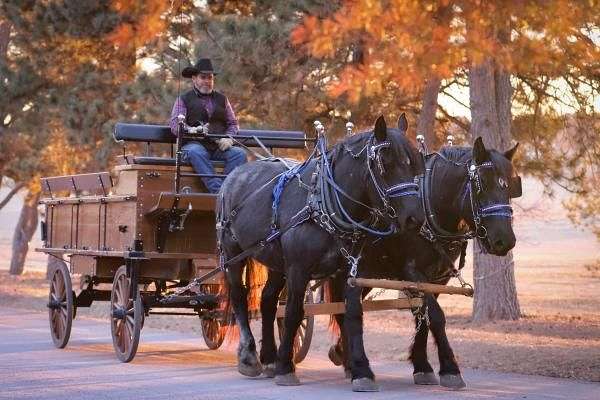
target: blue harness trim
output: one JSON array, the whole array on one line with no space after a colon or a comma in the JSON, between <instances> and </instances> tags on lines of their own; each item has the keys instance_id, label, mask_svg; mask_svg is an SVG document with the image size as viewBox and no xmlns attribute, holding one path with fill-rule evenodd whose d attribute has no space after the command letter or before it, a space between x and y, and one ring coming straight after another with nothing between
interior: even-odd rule
<instances>
[{"instance_id":1,"label":"blue harness trim","mask_svg":"<svg viewBox=\"0 0 600 400\"><path fill-rule=\"evenodd\" d=\"M272 206L272 232L277 232L276 224L277 220L278 210L285 187L289 181L293 179L295 175L296 176L302 173L309 163L310 158L303 163L299 164L295 166L291 169L282 174L279 178L273 189L272 195L273 199Z\"/></svg>"},{"instance_id":2,"label":"blue harness trim","mask_svg":"<svg viewBox=\"0 0 600 400\"><path fill-rule=\"evenodd\" d=\"M415 183L401 183L390 187L386 189L386 195L389 197L416 196L418 196L419 185Z\"/></svg>"},{"instance_id":3,"label":"blue harness trim","mask_svg":"<svg viewBox=\"0 0 600 400\"><path fill-rule=\"evenodd\" d=\"M480 215L482 218L485 217L497 216L501 217L512 218L513 214L513 210L511 206L506 204L496 204L481 208Z\"/></svg>"}]
</instances>

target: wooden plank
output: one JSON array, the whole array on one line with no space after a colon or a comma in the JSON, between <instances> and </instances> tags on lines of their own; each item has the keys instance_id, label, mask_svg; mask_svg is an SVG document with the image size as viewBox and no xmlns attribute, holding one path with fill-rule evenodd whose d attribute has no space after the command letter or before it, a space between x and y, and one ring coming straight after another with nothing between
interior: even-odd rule
<instances>
[{"instance_id":1,"label":"wooden plank","mask_svg":"<svg viewBox=\"0 0 600 400\"><path fill-rule=\"evenodd\" d=\"M348 280L348 284L356 286L387 289L404 290L408 289L426 293L439 294L458 294L473 297L473 289L468 287L458 287L420 282L398 281L379 279L349 278Z\"/></svg>"},{"instance_id":2,"label":"wooden plank","mask_svg":"<svg viewBox=\"0 0 600 400\"><path fill-rule=\"evenodd\" d=\"M92 196L70 197L42 198L39 202L39 204L55 205L58 204L71 204L94 203L104 203L121 202L135 200L137 197L128 195L124 196L115 196L112 195L108 196Z\"/></svg>"},{"instance_id":3,"label":"wooden plank","mask_svg":"<svg viewBox=\"0 0 600 400\"><path fill-rule=\"evenodd\" d=\"M128 251L107 251L87 250L83 250L72 248L65 248L43 247L41 248L35 248L35 251L40 252L56 254L70 254L91 256L124 258L128 256ZM204 258L209 255L213 255L214 253L210 254L206 253L160 253L150 251L152 252L145 252L144 256L149 259L187 259Z\"/></svg>"},{"instance_id":4,"label":"wooden plank","mask_svg":"<svg viewBox=\"0 0 600 400\"><path fill-rule=\"evenodd\" d=\"M106 203L106 227L105 240L103 243L104 248L101 250L114 251L128 251L133 245L136 232L136 213L137 205L135 201L127 201L129 202Z\"/></svg>"},{"instance_id":5,"label":"wooden plank","mask_svg":"<svg viewBox=\"0 0 600 400\"><path fill-rule=\"evenodd\" d=\"M421 306L422 304L422 299L418 298L403 298L401 299L367 300L363 301L363 311L375 311L401 309L408 309ZM305 315L322 315L345 314L345 302L332 302L328 303L304 304L304 309ZM283 305L278 307L276 316L281 319L285 314L285 306Z\"/></svg>"},{"instance_id":6,"label":"wooden plank","mask_svg":"<svg viewBox=\"0 0 600 400\"><path fill-rule=\"evenodd\" d=\"M76 228L77 228L76 240L77 242L75 247L84 250L103 250L100 247L100 228L102 217L101 213L103 206L99 203L90 203L88 204L81 204L74 207L77 218Z\"/></svg>"},{"instance_id":7,"label":"wooden plank","mask_svg":"<svg viewBox=\"0 0 600 400\"><path fill-rule=\"evenodd\" d=\"M78 174L72 176L77 192L83 191L96 193L100 194L107 195L110 190L112 186L112 181L108 172L96 172L98 173Z\"/></svg>"},{"instance_id":8,"label":"wooden plank","mask_svg":"<svg viewBox=\"0 0 600 400\"><path fill-rule=\"evenodd\" d=\"M50 246L57 248L72 248L75 244L72 240L72 228L74 231L73 220L73 211L76 206L70 205L57 205L51 206L52 210L51 211L53 216L52 219L51 229L52 233Z\"/></svg>"},{"instance_id":9,"label":"wooden plank","mask_svg":"<svg viewBox=\"0 0 600 400\"><path fill-rule=\"evenodd\" d=\"M53 196L66 191L74 191L75 189L73 182L72 176L69 175L67 176L45 177L41 178L41 186L43 193L52 193Z\"/></svg>"}]
</instances>

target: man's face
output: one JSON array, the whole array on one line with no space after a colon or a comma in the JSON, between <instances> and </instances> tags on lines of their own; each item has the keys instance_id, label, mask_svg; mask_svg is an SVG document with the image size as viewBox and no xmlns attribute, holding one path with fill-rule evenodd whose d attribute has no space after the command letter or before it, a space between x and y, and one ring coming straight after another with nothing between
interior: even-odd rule
<instances>
[{"instance_id":1,"label":"man's face","mask_svg":"<svg viewBox=\"0 0 600 400\"><path fill-rule=\"evenodd\" d=\"M200 73L193 76L192 79L195 86L201 93L205 94L209 94L213 91L214 85L214 74L210 73Z\"/></svg>"}]
</instances>

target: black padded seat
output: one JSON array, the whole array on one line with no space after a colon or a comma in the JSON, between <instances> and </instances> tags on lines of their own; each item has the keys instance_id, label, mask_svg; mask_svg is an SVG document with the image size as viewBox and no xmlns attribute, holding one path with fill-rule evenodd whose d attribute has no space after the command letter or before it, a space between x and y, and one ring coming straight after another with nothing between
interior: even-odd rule
<instances>
[{"instance_id":1,"label":"black padded seat","mask_svg":"<svg viewBox=\"0 0 600 400\"><path fill-rule=\"evenodd\" d=\"M259 137L261 141L266 147L275 148L306 148L306 137L303 131L254 130L240 129L235 138L245 145L252 147L259 147L259 144L254 140L253 136ZM127 141L157 143L175 143L175 136L172 134L169 126L122 123L116 123L113 133L115 141Z\"/></svg>"}]
</instances>

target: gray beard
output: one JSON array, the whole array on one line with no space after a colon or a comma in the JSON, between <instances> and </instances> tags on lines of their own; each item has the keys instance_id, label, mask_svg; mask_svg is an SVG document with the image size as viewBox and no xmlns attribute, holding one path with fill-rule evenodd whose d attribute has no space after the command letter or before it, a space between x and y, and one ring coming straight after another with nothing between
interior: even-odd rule
<instances>
[{"instance_id":1,"label":"gray beard","mask_svg":"<svg viewBox=\"0 0 600 400\"><path fill-rule=\"evenodd\" d=\"M194 85L197 90L202 94L210 94L212 93L214 89L209 90L207 91L206 89L202 88L199 87Z\"/></svg>"}]
</instances>

